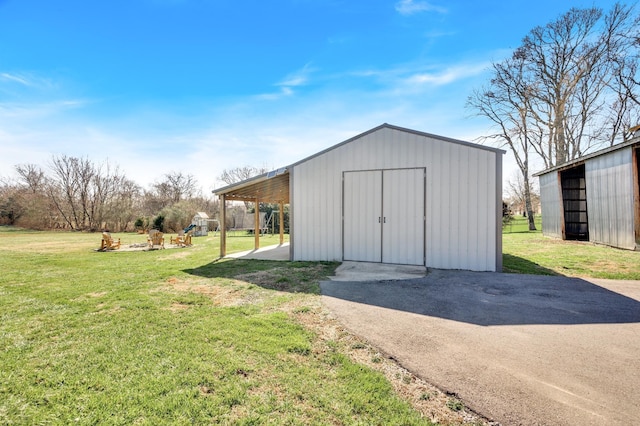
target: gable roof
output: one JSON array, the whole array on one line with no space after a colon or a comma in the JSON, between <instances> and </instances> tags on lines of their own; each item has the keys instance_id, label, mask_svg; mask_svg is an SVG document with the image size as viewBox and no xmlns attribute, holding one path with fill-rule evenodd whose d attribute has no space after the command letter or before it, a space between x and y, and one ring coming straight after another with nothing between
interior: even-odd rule
<instances>
[{"instance_id":1,"label":"gable roof","mask_svg":"<svg viewBox=\"0 0 640 426\"><path fill-rule=\"evenodd\" d=\"M385 123L348 139L292 164L287 167L293 167L313 159L326 153L363 137L381 130L385 128L430 138L483 150L504 154L507 152L503 150L474 143L469 142L433 134L397 126L386 123Z\"/></svg>"},{"instance_id":2,"label":"gable roof","mask_svg":"<svg viewBox=\"0 0 640 426\"><path fill-rule=\"evenodd\" d=\"M292 168L372 133L385 129L389 129L408 133L482 150L503 154L504 150L446 137L423 132L383 123L383 124L346 140L285 167L278 169L278 173L270 172L211 191L218 195L225 195L227 200L251 201L258 197L260 201L289 203L289 172Z\"/></svg>"}]
</instances>

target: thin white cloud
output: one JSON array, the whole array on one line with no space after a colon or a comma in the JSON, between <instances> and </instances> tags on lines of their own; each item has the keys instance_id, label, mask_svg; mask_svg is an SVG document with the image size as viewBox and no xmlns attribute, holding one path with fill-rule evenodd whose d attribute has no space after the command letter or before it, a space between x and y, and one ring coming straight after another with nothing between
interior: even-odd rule
<instances>
[{"instance_id":1,"label":"thin white cloud","mask_svg":"<svg viewBox=\"0 0 640 426\"><path fill-rule=\"evenodd\" d=\"M412 75L406 79L406 83L413 85L424 85L441 86L453 83L462 79L465 79L476 76L486 71L490 64L486 62L470 65L459 65L452 67L450 67L438 72L433 72L417 73Z\"/></svg>"},{"instance_id":2,"label":"thin white cloud","mask_svg":"<svg viewBox=\"0 0 640 426\"><path fill-rule=\"evenodd\" d=\"M426 1L404 0L400 0L395 6L396 11L402 15L411 15L423 12L433 12L445 14L449 11L445 8L440 6L434 5Z\"/></svg>"},{"instance_id":3,"label":"thin white cloud","mask_svg":"<svg viewBox=\"0 0 640 426\"><path fill-rule=\"evenodd\" d=\"M305 85L308 80L307 76L302 74L298 74L296 75L292 75L287 77L286 79L279 83L277 85L285 87L295 87Z\"/></svg>"},{"instance_id":4,"label":"thin white cloud","mask_svg":"<svg viewBox=\"0 0 640 426\"><path fill-rule=\"evenodd\" d=\"M50 79L40 77L27 73L16 73L2 72L0 75L0 83L13 84L18 84L27 88L44 89L49 89L55 86Z\"/></svg>"},{"instance_id":5,"label":"thin white cloud","mask_svg":"<svg viewBox=\"0 0 640 426\"><path fill-rule=\"evenodd\" d=\"M281 99L285 97L291 96L295 93L292 88L287 86L282 86L277 92L273 93L266 93L255 96L258 100L273 101Z\"/></svg>"},{"instance_id":6,"label":"thin white cloud","mask_svg":"<svg viewBox=\"0 0 640 426\"><path fill-rule=\"evenodd\" d=\"M267 93L256 96L256 99L272 101L291 96L295 94L295 88L304 86L308 84L310 79L310 74L316 70L308 63L304 67L288 75L279 82L274 85L280 89L274 93Z\"/></svg>"},{"instance_id":7,"label":"thin white cloud","mask_svg":"<svg viewBox=\"0 0 640 426\"><path fill-rule=\"evenodd\" d=\"M302 86L308 84L310 75L315 70L310 64L306 64L303 68L292 73L288 75L280 82L276 84L277 86L290 87L295 87Z\"/></svg>"},{"instance_id":8,"label":"thin white cloud","mask_svg":"<svg viewBox=\"0 0 640 426\"><path fill-rule=\"evenodd\" d=\"M0 102L0 114L5 118L11 118L15 123L38 118L53 117L57 116L63 113L67 110L82 108L91 102L80 99L67 99L48 102L34 103L22 103Z\"/></svg>"},{"instance_id":9,"label":"thin white cloud","mask_svg":"<svg viewBox=\"0 0 640 426\"><path fill-rule=\"evenodd\" d=\"M483 60L478 62L467 62L455 64L451 64L445 67L431 64L417 63L404 64L393 68L385 69L367 69L349 72L340 76L340 78L350 77L358 79L374 79L383 87L402 90L409 88L414 91L417 87L438 87L443 86L480 75L489 69L491 63L487 61Z\"/></svg>"},{"instance_id":10,"label":"thin white cloud","mask_svg":"<svg viewBox=\"0 0 640 426\"><path fill-rule=\"evenodd\" d=\"M0 73L0 77L4 80L7 80L11 82L16 82L25 86L31 86L32 84L25 78L21 76L7 73Z\"/></svg>"}]
</instances>

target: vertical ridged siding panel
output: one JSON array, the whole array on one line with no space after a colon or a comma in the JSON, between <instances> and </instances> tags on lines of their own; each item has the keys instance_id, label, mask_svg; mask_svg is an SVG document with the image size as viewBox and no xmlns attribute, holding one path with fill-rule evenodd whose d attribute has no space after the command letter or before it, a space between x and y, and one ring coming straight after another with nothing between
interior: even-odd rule
<instances>
[{"instance_id":1,"label":"vertical ridged siding panel","mask_svg":"<svg viewBox=\"0 0 640 426\"><path fill-rule=\"evenodd\" d=\"M542 216L542 229L543 235L558 238L562 238L562 216L564 213L561 197L560 196L561 192L559 184L558 172L555 171L539 176L540 192L542 203L541 202Z\"/></svg>"},{"instance_id":2,"label":"vertical ridged siding panel","mask_svg":"<svg viewBox=\"0 0 640 426\"><path fill-rule=\"evenodd\" d=\"M383 172L383 188L382 193L383 197L382 210L383 219L382 252L382 262L387 263L418 265L424 265L424 199L425 195L424 184L424 168L415 168L413 169L388 169ZM405 190L399 191L395 188L404 188Z\"/></svg>"},{"instance_id":3,"label":"vertical ridged siding panel","mask_svg":"<svg viewBox=\"0 0 640 426\"><path fill-rule=\"evenodd\" d=\"M344 173L344 259L357 261L378 262L382 260L380 240L381 242L382 227L380 223L382 202L382 172L378 170L369 171L349 172Z\"/></svg>"},{"instance_id":4,"label":"vertical ridged siding panel","mask_svg":"<svg viewBox=\"0 0 640 426\"><path fill-rule=\"evenodd\" d=\"M626 148L587 160L585 167L585 171L587 194L587 206L590 241L627 249L635 249L633 192L632 155L632 148Z\"/></svg>"},{"instance_id":5,"label":"vertical ridged siding panel","mask_svg":"<svg viewBox=\"0 0 640 426\"><path fill-rule=\"evenodd\" d=\"M495 152L399 130L385 127L294 165L293 198L296 204L293 209L295 229L293 234L294 260L342 260L342 172L347 171L426 167L426 267L491 271L496 268L499 245L496 239L497 231L496 208L499 204L496 177L497 162L502 160Z\"/></svg>"}]
</instances>

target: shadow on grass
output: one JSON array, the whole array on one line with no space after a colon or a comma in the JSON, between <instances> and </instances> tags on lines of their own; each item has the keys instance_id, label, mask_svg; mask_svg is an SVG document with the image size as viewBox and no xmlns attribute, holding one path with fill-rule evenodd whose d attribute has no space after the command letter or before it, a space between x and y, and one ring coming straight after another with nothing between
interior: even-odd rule
<instances>
[{"instance_id":1,"label":"shadow on grass","mask_svg":"<svg viewBox=\"0 0 640 426\"><path fill-rule=\"evenodd\" d=\"M563 275L552 270L541 266L538 264L526 259L516 256L508 254L503 254L503 272L508 273L514 273L540 275L563 276Z\"/></svg>"},{"instance_id":2,"label":"shadow on grass","mask_svg":"<svg viewBox=\"0 0 640 426\"><path fill-rule=\"evenodd\" d=\"M287 292L320 294L319 282L327 277L332 276L339 263L335 262L300 262L265 260L220 259L196 268L182 270L191 275L208 278L224 278L241 280L267 289Z\"/></svg>"}]
</instances>

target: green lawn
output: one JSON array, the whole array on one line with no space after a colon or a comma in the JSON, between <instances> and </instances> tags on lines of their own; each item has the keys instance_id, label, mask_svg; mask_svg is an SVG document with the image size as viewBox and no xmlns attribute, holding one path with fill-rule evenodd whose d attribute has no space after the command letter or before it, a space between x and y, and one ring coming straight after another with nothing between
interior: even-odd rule
<instances>
[{"instance_id":1,"label":"green lawn","mask_svg":"<svg viewBox=\"0 0 640 426\"><path fill-rule=\"evenodd\" d=\"M545 237L541 234L541 226L537 217L537 231L528 231L526 218L516 217L512 224L506 226L503 231L503 272L557 275L617 279L629 279L640 280L640 252L619 249L587 242L567 241Z\"/></svg>"},{"instance_id":2,"label":"green lawn","mask_svg":"<svg viewBox=\"0 0 640 426\"><path fill-rule=\"evenodd\" d=\"M315 315L312 300L318 292L317 279L333 273L336 263L215 260L218 254L218 237L196 237L191 248L139 252L96 252L101 234L30 232L0 228L0 424L81 424L190 424L300 424L430 424L406 401L400 398L382 374L351 361L335 343L320 338L295 319L303 315ZM253 236L228 238L229 251L253 248ZM125 245L144 241L146 237L133 234L115 234ZM262 244L277 243L278 237L266 238Z\"/></svg>"},{"instance_id":3,"label":"green lawn","mask_svg":"<svg viewBox=\"0 0 640 426\"><path fill-rule=\"evenodd\" d=\"M318 321L318 280L332 273L337 263L218 260L219 236L195 237L193 247L172 250L98 252L101 234L37 232L0 228L0 424L148 424L430 424L426 419L394 391L392 383L379 372L350 360L344 344L302 325ZM529 232L520 218L503 235L505 272L640 279L640 253L584 243L560 241L543 237L540 232ZM237 235L228 239L228 252L253 248L254 237ZM114 234L125 246L146 241L144 234ZM262 237L261 245L276 244L279 236Z\"/></svg>"}]
</instances>

